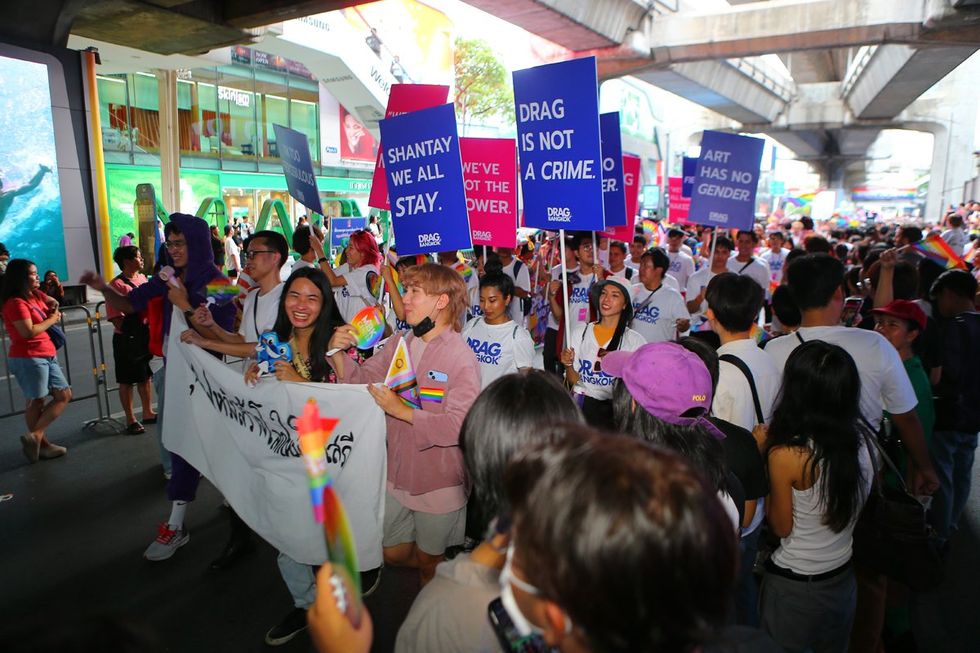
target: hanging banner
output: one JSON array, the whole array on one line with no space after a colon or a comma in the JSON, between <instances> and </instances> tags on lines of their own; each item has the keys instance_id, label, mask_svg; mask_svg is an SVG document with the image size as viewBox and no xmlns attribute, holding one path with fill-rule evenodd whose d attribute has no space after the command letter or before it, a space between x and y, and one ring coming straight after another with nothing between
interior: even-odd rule
<instances>
[{"instance_id":1,"label":"hanging banner","mask_svg":"<svg viewBox=\"0 0 980 653\"><path fill-rule=\"evenodd\" d=\"M721 132L706 130L703 134L694 187L691 198L689 222L734 229L751 229L754 222L756 196L760 166L764 143L762 139Z\"/></svg>"},{"instance_id":2,"label":"hanging banner","mask_svg":"<svg viewBox=\"0 0 980 653\"><path fill-rule=\"evenodd\" d=\"M548 229L600 230L604 229L600 134L599 129L596 57L586 57L515 71L513 76L525 224L530 227Z\"/></svg>"},{"instance_id":3,"label":"hanging banner","mask_svg":"<svg viewBox=\"0 0 980 653\"><path fill-rule=\"evenodd\" d=\"M694 185L698 159L695 157L690 157L684 156L682 160L682 196L685 198L690 198L693 190Z\"/></svg>"},{"instance_id":4,"label":"hanging banner","mask_svg":"<svg viewBox=\"0 0 980 653\"><path fill-rule=\"evenodd\" d=\"M516 246L517 215L517 164L516 141L512 139L460 138L460 144L466 200L473 245L482 245L512 248Z\"/></svg>"},{"instance_id":5,"label":"hanging banner","mask_svg":"<svg viewBox=\"0 0 980 653\"><path fill-rule=\"evenodd\" d=\"M600 114L600 122L604 216L604 224L606 228L621 226L627 224L627 218L623 162L620 128L620 116L618 112Z\"/></svg>"},{"instance_id":6,"label":"hanging banner","mask_svg":"<svg viewBox=\"0 0 980 653\"><path fill-rule=\"evenodd\" d=\"M668 222L671 224L684 224L688 221L690 212L691 199L683 196L683 181L681 177L668 177Z\"/></svg>"},{"instance_id":7,"label":"hanging banner","mask_svg":"<svg viewBox=\"0 0 980 653\"><path fill-rule=\"evenodd\" d=\"M385 118L390 118L410 112L432 107L443 104L447 101L449 86L439 85L402 84L393 84L389 95ZM384 171L383 150L383 142L379 149L368 202L368 206L384 210L389 210L387 179Z\"/></svg>"},{"instance_id":8,"label":"hanging banner","mask_svg":"<svg viewBox=\"0 0 980 653\"><path fill-rule=\"evenodd\" d=\"M639 205L641 170L641 157L629 154L623 154L624 181L627 224L609 229L599 233L612 239L629 244L635 236L635 226Z\"/></svg>"},{"instance_id":9,"label":"hanging banner","mask_svg":"<svg viewBox=\"0 0 980 653\"><path fill-rule=\"evenodd\" d=\"M337 248L345 246L345 241L349 239L350 235L356 231L366 229L367 221L367 217L332 217L329 222L331 231L330 240L330 247Z\"/></svg>"},{"instance_id":10,"label":"hanging banner","mask_svg":"<svg viewBox=\"0 0 980 653\"><path fill-rule=\"evenodd\" d=\"M445 104L380 121L382 147L397 251L400 256L470 248L472 244L466 204L460 151L454 105Z\"/></svg>"},{"instance_id":11,"label":"hanging banner","mask_svg":"<svg viewBox=\"0 0 980 653\"><path fill-rule=\"evenodd\" d=\"M325 448L328 472L348 514L362 572L382 564L382 529L386 476L385 416L363 385L280 382L269 376L253 387L246 384L239 365L227 365L198 347L180 342L180 333L187 328L183 314L175 308L167 350L166 397L162 422L164 444L168 450L178 454L209 480L221 492L238 515L267 542L299 563L317 565L327 560L323 528L313 517L308 478L299 447L295 421L310 397L317 402L321 415L341 418Z\"/></svg>"},{"instance_id":12,"label":"hanging banner","mask_svg":"<svg viewBox=\"0 0 980 653\"><path fill-rule=\"evenodd\" d=\"M313 212L322 215L323 211L320 200L312 165L308 140L305 134L275 123L273 127L275 133L278 151L287 183L288 192L292 197Z\"/></svg>"}]
</instances>

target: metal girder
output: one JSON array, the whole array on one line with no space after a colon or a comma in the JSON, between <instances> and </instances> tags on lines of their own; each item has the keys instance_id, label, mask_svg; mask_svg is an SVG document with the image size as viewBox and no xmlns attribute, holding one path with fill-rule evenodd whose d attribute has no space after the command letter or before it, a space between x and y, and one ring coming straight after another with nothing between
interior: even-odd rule
<instances>
[{"instance_id":1,"label":"metal girder","mask_svg":"<svg viewBox=\"0 0 980 653\"><path fill-rule=\"evenodd\" d=\"M502 19L575 52L614 47L622 43L630 30L640 28L644 18L653 9L647 7L648 3L634 0L604 0L600 2L589 0L464 0L468 4Z\"/></svg>"},{"instance_id":2,"label":"metal girder","mask_svg":"<svg viewBox=\"0 0 980 653\"><path fill-rule=\"evenodd\" d=\"M842 86L842 93L855 116L859 118L891 118L897 115L907 106L974 53L980 45L924 47L913 48L902 44L888 44L864 49L861 57L855 61Z\"/></svg>"}]
</instances>

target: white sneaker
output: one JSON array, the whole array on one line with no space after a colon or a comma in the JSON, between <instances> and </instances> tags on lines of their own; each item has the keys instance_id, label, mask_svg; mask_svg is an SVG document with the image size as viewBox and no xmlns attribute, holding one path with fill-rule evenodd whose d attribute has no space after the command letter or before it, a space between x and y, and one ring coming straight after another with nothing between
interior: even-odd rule
<instances>
[{"instance_id":1,"label":"white sneaker","mask_svg":"<svg viewBox=\"0 0 980 653\"><path fill-rule=\"evenodd\" d=\"M173 556L176 550L185 544L189 541L189 534L185 528L176 529L171 529L168 523L165 522L160 525L157 537L149 546L143 554L144 558L151 561L160 561L168 559Z\"/></svg>"}]
</instances>

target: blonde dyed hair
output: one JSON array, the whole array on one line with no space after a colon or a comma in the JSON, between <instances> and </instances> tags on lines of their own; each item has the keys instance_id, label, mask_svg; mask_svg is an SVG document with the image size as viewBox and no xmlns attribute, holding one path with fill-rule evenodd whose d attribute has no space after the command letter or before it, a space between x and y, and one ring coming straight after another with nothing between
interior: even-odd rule
<instances>
[{"instance_id":1,"label":"blonde dyed hair","mask_svg":"<svg viewBox=\"0 0 980 653\"><path fill-rule=\"evenodd\" d=\"M451 268L434 263L426 263L421 265L413 266L405 270L401 276L404 287L414 286L418 287L428 295L437 295L447 294L449 302L445 310L449 313L450 323L456 332L460 332L462 320L469 306L467 288L460 274Z\"/></svg>"}]
</instances>

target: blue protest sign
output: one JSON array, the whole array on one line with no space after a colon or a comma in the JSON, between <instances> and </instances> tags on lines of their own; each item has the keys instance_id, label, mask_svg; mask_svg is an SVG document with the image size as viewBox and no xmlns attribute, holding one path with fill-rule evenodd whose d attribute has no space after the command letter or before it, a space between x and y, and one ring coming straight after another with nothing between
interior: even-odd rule
<instances>
[{"instance_id":1,"label":"blue protest sign","mask_svg":"<svg viewBox=\"0 0 980 653\"><path fill-rule=\"evenodd\" d=\"M466 205L459 141L457 133L454 104L446 104L385 119L380 121L382 149L393 224L398 252L400 256L470 248L472 244Z\"/></svg>"},{"instance_id":2,"label":"blue protest sign","mask_svg":"<svg viewBox=\"0 0 980 653\"><path fill-rule=\"evenodd\" d=\"M319 214L323 213L316 184L316 180L313 170L308 141L305 134L278 124L273 124L278 150L286 180L289 193L292 197L312 211Z\"/></svg>"},{"instance_id":3,"label":"blue protest sign","mask_svg":"<svg viewBox=\"0 0 980 653\"><path fill-rule=\"evenodd\" d=\"M600 115L600 125L602 164L602 174L604 213L604 223L606 228L621 226L627 224L625 188L619 112L611 112Z\"/></svg>"},{"instance_id":4,"label":"blue protest sign","mask_svg":"<svg viewBox=\"0 0 980 653\"><path fill-rule=\"evenodd\" d=\"M685 156L682 160L682 197L690 199L695 182L696 168L698 159L695 157L689 157Z\"/></svg>"},{"instance_id":5,"label":"blue protest sign","mask_svg":"<svg viewBox=\"0 0 980 653\"><path fill-rule=\"evenodd\" d=\"M706 130L703 134L691 202L688 222L737 229L751 229L754 221L755 204L761 158L764 144L762 139Z\"/></svg>"},{"instance_id":6,"label":"blue protest sign","mask_svg":"<svg viewBox=\"0 0 980 653\"><path fill-rule=\"evenodd\" d=\"M336 248L343 247L346 240L356 231L366 229L367 217L332 217L330 221L331 236L330 237L330 246Z\"/></svg>"},{"instance_id":7,"label":"blue protest sign","mask_svg":"<svg viewBox=\"0 0 980 653\"><path fill-rule=\"evenodd\" d=\"M586 57L515 71L513 77L525 226L546 229L602 230L604 226L603 183L599 126L596 57Z\"/></svg>"}]
</instances>

